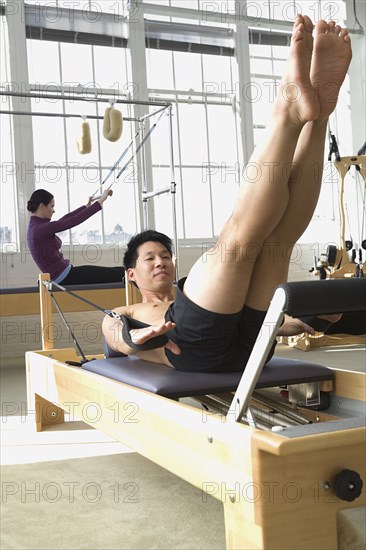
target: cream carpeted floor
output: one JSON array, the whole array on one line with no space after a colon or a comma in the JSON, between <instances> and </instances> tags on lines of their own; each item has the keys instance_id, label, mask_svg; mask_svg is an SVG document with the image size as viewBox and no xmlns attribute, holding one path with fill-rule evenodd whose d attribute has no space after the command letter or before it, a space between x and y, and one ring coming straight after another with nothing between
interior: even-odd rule
<instances>
[{"instance_id":1,"label":"cream carpeted floor","mask_svg":"<svg viewBox=\"0 0 366 550\"><path fill-rule=\"evenodd\" d=\"M223 508L221 503L102 433L79 420L47 427L40 433L35 432L33 413L26 414L25 378L23 369L0 370L2 406L1 429L1 503L0 550L64 550L94 549L109 550L148 550L152 549L225 550L225 541Z\"/></svg>"},{"instance_id":2,"label":"cream carpeted floor","mask_svg":"<svg viewBox=\"0 0 366 550\"><path fill-rule=\"evenodd\" d=\"M25 549L126 549L130 550L157 549L225 549L222 505L217 501L206 497L198 490L135 453L109 455L2 467L1 550Z\"/></svg>"}]
</instances>

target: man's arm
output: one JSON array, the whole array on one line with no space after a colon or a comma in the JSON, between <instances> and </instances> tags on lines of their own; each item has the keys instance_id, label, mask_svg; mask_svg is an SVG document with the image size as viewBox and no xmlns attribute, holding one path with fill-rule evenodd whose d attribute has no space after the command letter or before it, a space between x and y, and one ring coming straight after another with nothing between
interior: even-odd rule
<instances>
[{"instance_id":1,"label":"man's arm","mask_svg":"<svg viewBox=\"0 0 366 550\"><path fill-rule=\"evenodd\" d=\"M125 355L131 355L135 353L134 350L125 343L122 335L123 323L120 319L106 315L103 320L102 327L102 331L107 345L114 351L119 352ZM113 312L128 316L130 315L130 309L126 306L125 306L114 309Z\"/></svg>"},{"instance_id":2,"label":"man's arm","mask_svg":"<svg viewBox=\"0 0 366 550\"><path fill-rule=\"evenodd\" d=\"M168 332L174 328L175 324L171 322L167 322L160 325L147 325L142 328L129 328L134 325L129 308L125 305L112 311L116 314L115 318L107 315L103 320L102 329L107 345L113 350L121 353L125 355L137 355L141 352L160 347L165 347L176 354L180 354L180 349L175 343L166 338L161 338ZM124 325L123 315L131 318L131 324L126 320ZM154 345L153 340L157 342L161 342L161 345ZM151 342L152 346L148 347L143 345Z\"/></svg>"}]
</instances>

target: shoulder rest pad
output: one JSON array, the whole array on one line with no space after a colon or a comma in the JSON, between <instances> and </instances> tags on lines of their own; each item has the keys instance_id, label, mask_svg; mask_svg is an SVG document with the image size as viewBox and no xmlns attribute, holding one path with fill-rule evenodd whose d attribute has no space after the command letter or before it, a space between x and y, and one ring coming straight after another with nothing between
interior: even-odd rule
<instances>
[{"instance_id":1,"label":"shoulder rest pad","mask_svg":"<svg viewBox=\"0 0 366 550\"><path fill-rule=\"evenodd\" d=\"M130 333L130 329L137 329L144 328L152 326L145 323L122 314L121 313L120 317L123 323L122 334L125 343L135 351L146 351L162 347L168 343L169 339L165 334L154 337L147 341L141 344L137 344L132 341Z\"/></svg>"}]
</instances>

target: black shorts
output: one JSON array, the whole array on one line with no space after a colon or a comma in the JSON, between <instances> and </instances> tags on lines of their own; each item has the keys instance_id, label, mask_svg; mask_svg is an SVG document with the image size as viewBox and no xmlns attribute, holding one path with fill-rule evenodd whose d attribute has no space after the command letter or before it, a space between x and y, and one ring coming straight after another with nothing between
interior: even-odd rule
<instances>
[{"instance_id":1,"label":"black shorts","mask_svg":"<svg viewBox=\"0 0 366 550\"><path fill-rule=\"evenodd\" d=\"M183 294L183 290L185 279L181 279L178 283L176 299L169 307L165 315L165 320L175 322L177 327L168 333L168 337L180 347L181 355L176 355L165 348L166 357L177 370L189 372L235 372L244 370L262 325L266 312L257 310L244 306L240 312L232 314L223 314L211 312L195 304ZM267 358L267 362L272 358L276 344L275 341Z\"/></svg>"}]
</instances>

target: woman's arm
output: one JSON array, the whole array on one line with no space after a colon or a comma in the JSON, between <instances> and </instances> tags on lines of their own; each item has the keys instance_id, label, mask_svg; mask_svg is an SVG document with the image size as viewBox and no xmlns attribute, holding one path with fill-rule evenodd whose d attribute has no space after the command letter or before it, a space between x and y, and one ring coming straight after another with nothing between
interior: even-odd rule
<instances>
[{"instance_id":1,"label":"woman's arm","mask_svg":"<svg viewBox=\"0 0 366 550\"><path fill-rule=\"evenodd\" d=\"M56 221L52 221L43 224L37 229L37 233L44 236L54 234L74 227L80 224L92 216L96 213L101 210L101 206L98 201L91 206L87 208L83 207L74 212L71 213Z\"/></svg>"},{"instance_id":2,"label":"woman's arm","mask_svg":"<svg viewBox=\"0 0 366 550\"><path fill-rule=\"evenodd\" d=\"M43 224L38 228L37 232L39 236L44 236L54 234L74 227L80 224L102 209L103 202L114 193L110 190L106 190L101 196L101 197L90 206L84 206L80 207L74 211L67 214L58 220Z\"/></svg>"},{"instance_id":3,"label":"woman's arm","mask_svg":"<svg viewBox=\"0 0 366 550\"><path fill-rule=\"evenodd\" d=\"M87 205L82 205L84 206L79 207L76 209L68 213L61 217L58 221L63 220L70 217L75 215L87 208Z\"/></svg>"},{"instance_id":4,"label":"woman's arm","mask_svg":"<svg viewBox=\"0 0 366 550\"><path fill-rule=\"evenodd\" d=\"M88 199L87 204L80 207L68 213L61 218L60 219L68 218L68 217L72 216L85 209L86 208L91 206L93 202L93 196L89 196Z\"/></svg>"}]
</instances>

